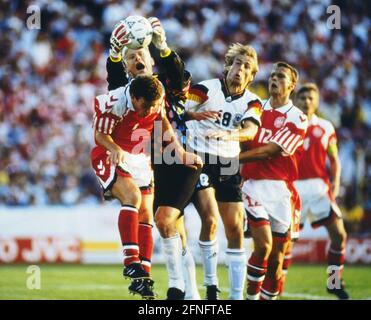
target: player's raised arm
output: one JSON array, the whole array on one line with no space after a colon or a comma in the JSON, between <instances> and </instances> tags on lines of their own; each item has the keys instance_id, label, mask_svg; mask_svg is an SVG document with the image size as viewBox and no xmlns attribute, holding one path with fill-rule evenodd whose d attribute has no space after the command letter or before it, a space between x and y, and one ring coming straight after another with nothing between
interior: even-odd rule
<instances>
[{"instance_id":1,"label":"player's raised arm","mask_svg":"<svg viewBox=\"0 0 371 320\"><path fill-rule=\"evenodd\" d=\"M108 89L112 90L125 85L128 83L128 78L124 66L122 62L122 52L123 48L129 44L130 40L126 29L123 20L120 20L115 26L111 34L110 41L110 49L106 64L107 75Z\"/></svg>"}]
</instances>

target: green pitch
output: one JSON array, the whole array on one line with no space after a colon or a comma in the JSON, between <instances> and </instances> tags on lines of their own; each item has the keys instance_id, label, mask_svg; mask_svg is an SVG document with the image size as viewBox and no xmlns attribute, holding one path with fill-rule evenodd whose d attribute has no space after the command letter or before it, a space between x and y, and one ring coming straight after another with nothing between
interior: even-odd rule
<instances>
[{"instance_id":1,"label":"green pitch","mask_svg":"<svg viewBox=\"0 0 371 320\"><path fill-rule=\"evenodd\" d=\"M1 265L0 270L0 299L140 299L140 297L128 294L129 281L122 278L121 274L122 270L121 266L111 265L41 265L41 288L37 290L31 290L27 288L27 278L31 275L26 273L27 265ZM326 266L314 265L294 265L289 270L283 299L333 299L332 295L327 294L325 289L326 279ZM371 299L371 267L347 266L344 273L348 291L353 299ZM167 287L167 274L165 266L156 264L153 268L153 277L156 282L155 289L161 299L165 299ZM220 266L218 270L220 282L221 294L221 299L228 299L228 275L226 266ZM203 273L202 267L197 266L197 277L201 296L204 297L205 291L202 285Z\"/></svg>"}]
</instances>

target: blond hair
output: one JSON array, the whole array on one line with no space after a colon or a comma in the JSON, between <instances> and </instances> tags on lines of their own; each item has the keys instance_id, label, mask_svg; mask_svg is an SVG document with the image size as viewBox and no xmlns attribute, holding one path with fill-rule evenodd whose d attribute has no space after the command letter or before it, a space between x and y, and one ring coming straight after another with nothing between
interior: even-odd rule
<instances>
[{"instance_id":1,"label":"blond hair","mask_svg":"<svg viewBox=\"0 0 371 320\"><path fill-rule=\"evenodd\" d=\"M243 45L240 43L235 43L231 45L230 45L227 52L225 56L224 73L226 74L229 70L235 59L238 55L241 55L253 58L254 63L252 67L253 69L252 73L254 78L259 69L257 54L255 50L252 46L248 45Z\"/></svg>"}]
</instances>

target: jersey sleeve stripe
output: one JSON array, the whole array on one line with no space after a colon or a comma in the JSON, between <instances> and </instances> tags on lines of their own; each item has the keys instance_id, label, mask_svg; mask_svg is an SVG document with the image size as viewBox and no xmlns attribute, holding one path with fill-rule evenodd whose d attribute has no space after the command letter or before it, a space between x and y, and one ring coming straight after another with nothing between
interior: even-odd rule
<instances>
[{"instance_id":1,"label":"jersey sleeve stripe","mask_svg":"<svg viewBox=\"0 0 371 320\"><path fill-rule=\"evenodd\" d=\"M281 145L282 145L286 142L289 137L290 136L292 135L290 131L287 131L283 133L279 139L277 139L277 142Z\"/></svg>"},{"instance_id":2,"label":"jersey sleeve stripe","mask_svg":"<svg viewBox=\"0 0 371 320\"><path fill-rule=\"evenodd\" d=\"M287 130L288 132L288 128L285 127L283 128L276 132L276 134L272 137L271 141L272 140L278 141L284 132L285 133Z\"/></svg>"},{"instance_id":3,"label":"jersey sleeve stripe","mask_svg":"<svg viewBox=\"0 0 371 320\"><path fill-rule=\"evenodd\" d=\"M104 133L107 134L108 134L108 130L110 122L110 119L106 118L105 120L104 127Z\"/></svg>"},{"instance_id":4,"label":"jersey sleeve stripe","mask_svg":"<svg viewBox=\"0 0 371 320\"><path fill-rule=\"evenodd\" d=\"M289 154L293 154L295 152L296 148L298 145L299 140L301 139L300 135L297 135L295 138L288 147L287 150Z\"/></svg>"},{"instance_id":5,"label":"jersey sleeve stripe","mask_svg":"<svg viewBox=\"0 0 371 320\"><path fill-rule=\"evenodd\" d=\"M98 122L98 126L97 131L100 132L102 131L103 122L104 118L100 118Z\"/></svg>"},{"instance_id":6,"label":"jersey sleeve stripe","mask_svg":"<svg viewBox=\"0 0 371 320\"><path fill-rule=\"evenodd\" d=\"M304 140L300 138L296 145L294 146L294 150L296 150L299 146L303 145L304 141Z\"/></svg>"},{"instance_id":7,"label":"jersey sleeve stripe","mask_svg":"<svg viewBox=\"0 0 371 320\"><path fill-rule=\"evenodd\" d=\"M189 94L188 99L189 100L190 100L199 104L200 104L206 101L207 100L204 100L199 96L196 94Z\"/></svg>"},{"instance_id":8,"label":"jersey sleeve stripe","mask_svg":"<svg viewBox=\"0 0 371 320\"><path fill-rule=\"evenodd\" d=\"M189 89L189 96L195 96L199 97L200 100L201 98L201 103L202 103L208 100L208 93L209 89L205 86L200 84L196 84Z\"/></svg>"},{"instance_id":9,"label":"jersey sleeve stripe","mask_svg":"<svg viewBox=\"0 0 371 320\"><path fill-rule=\"evenodd\" d=\"M117 122L115 119L112 119L112 122L110 130L110 134L111 134L115 127Z\"/></svg>"},{"instance_id":10,"label":"jersey sleeve stripe","mask_svg":"<svg viewBox=\"0 0 371 320\"><path fill-rule=\"evenodd\" d=\"M295 134L291 134L282 144L284 148L287 148L289 145L293 140L296 136Z\"/></svg>"}]
</instances>

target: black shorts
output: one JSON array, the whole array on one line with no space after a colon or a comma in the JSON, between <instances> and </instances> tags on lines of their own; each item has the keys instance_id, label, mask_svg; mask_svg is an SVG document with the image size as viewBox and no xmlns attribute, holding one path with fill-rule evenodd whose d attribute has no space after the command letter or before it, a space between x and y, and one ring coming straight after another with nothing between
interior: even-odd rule
<instances>
[{"instance_id":1,"label":"black shorts","mask_svg":"<svg viewBox=\"0 0 371 320\"><path fill-rule=\"evenodd\" d=\"M153 168L154 170L154 213L159 206L169 206L183 211L190 201L200 174L201 173L201 169L196 170L180 164L166 165L168 164L155 164Z\"/></svg>"},{"instance_id":2,"label":"black shorts","mask_svg":"<svg viewBox=\"0 0 371 320\"><path fill-rule=\"evenodd\" d=\"M217 164L211 164L210 155L206 154L201 156L205 163L196 186L195 192L211 187L215 188L215 197L218 202L242 202L242 196L241 185L242 179L240 173L238 162L236 159L222 159L218 157L213 163ZM234 168L233 170L227 170L228 174L225 174L225 168Z\"/></svg>"}]
</instances>

